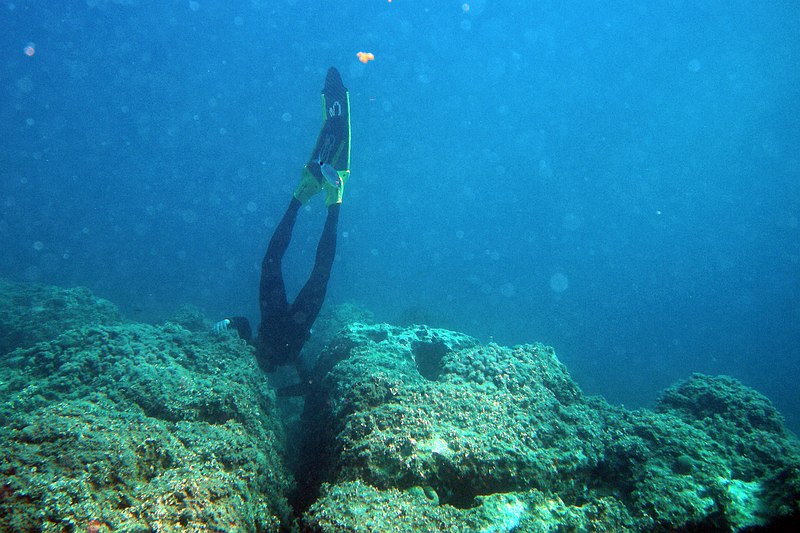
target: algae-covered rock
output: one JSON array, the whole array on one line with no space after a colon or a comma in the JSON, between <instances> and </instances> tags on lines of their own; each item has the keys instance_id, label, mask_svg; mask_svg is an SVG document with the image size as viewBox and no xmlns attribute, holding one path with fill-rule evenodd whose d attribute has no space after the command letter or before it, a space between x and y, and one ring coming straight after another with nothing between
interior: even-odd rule
<instances>
[{"instance_id":1,"label":"algae-covered rock","mask_svg":"<svg viewBox=\"0 0 800 533\"><path fill-rule=\"evenodd\" d=\"M540 532L559 531L621 531L604 527L604 523L631 524L626 509L612 499L606 498L577 507L567 505L557 497L548 496L536 490L516 493L501 493L478 497L474 508L461 509L448 505L441 505L430 488L414 487L404 490L393 489L380 490L359 481L324 486L321 497L309 510L305 517L305 525L311 531L326 531L415 533L422 531L436 531L460 533L496 533L516 531Z\"/></svg>"},{"instance_id":2,"label":"algae-covered rock","mask_svg":"<svg viewBox=\"0 0 800 533\"><path fill-rule=\"evenodd\" d=\"M755 423L777 431L760 430L761 446L775 453L768 463L751 440L718 439L716 433L681 410L629 411L583 395L550 348L538 344L514 347L485 346L461 334L417 326L405 329L384 325L353 324L340 333L327 347L319 359L305 413L307 449L299 477L315 480L297 503L300 508L308 507L303 524L315 531L413 531L708 530L729 531L762 524L798 513L796 493L779 493L778 487L795 488L800 478L797 442L773 425L772 407L742 393L747 405L731 406L719 416L735 418L742 409L764 413ZM743 478L740 457L745 456L754 464ZM325 482L317 500L313 490L317 482ZM730 419L728 429L744 429Z\"/></svg>"},{"instance_id":3,"label":"algae-covered rock","mask_svg":"<svg viewBox=\"0 0 800 533\"><path fill-rule=\"evenodd\" d=\"M72 328L90 325L107 325L120 324L122 320L116 306L110 302L96 297L86 288L79 287L70 289L34 284L16 283L0 279L0 356L16 348L29 347L37 342L50 340Z\"/></svg>"},{"instance_id":4,"label":"algae-covered rock","mask_svg":"<svg viewBox=\"0 0 800 533\"><path fill-rule=\"evenodd\" d=\"M307 393L300 424L291 423L291 446L285 451L287 417L279 421L275 394L255 362L252 349L235 335L210 336L208 323L199 311L185 306L170 323L155 326L122 322L114 307L83 290L65 290L10 284L0 300L1 341L7 349L0 361L0 531L453 531L476 532L627 531L732 531L793 526L800 517L800 449L767 399L732 378L696 375L664 392L654 410L630 411L582 393L551 348L538 344L509 347L482 344L468 335L420 325L405 328L349 321L369 314L351 305L324 313L304 354L312 369L301 373ZM298 477L294 487L283 453ZM29 328L32 318L42 319L43 327ZM294 524L289 502L301 518Z\"/></svg>"},{"instance_id":5,"label":"algae-covered rock","mask_svg":"<svg viewBox=\"0 0 800 533\"><path fill-rule=\"evenodd\" d=\"M177 324L190 331L197 332L208 332L213 328L213 324L207 320L202 311L198 308L189 304L183 304L178 307L177 311L172 314L167 321Z\"/></svg>"},{"instance_id":6,"label":"algae-covered rock","mask_svg":"<svg viewBox=\"0 0 800 533\"><path fill-rule=\"evenodd\" d=\"M290 513L285 495L291 486L282 458L283 432L274 412L274 395L247 345L236 337L193 333L176 324L158 326L141 325L89 326L69 330L52 340L8 353L0 365L0 468L0 524L9 530L84 531L90 523L121 531L274 531L288 522Z\"/></svg>"},{"instance_id":7,"label":"algae-covered rock","mask_svg":"<svg viewBox=\"0 0 800 533\"><path fill-rule=\"evenodd\" d=\"M724 458L727 470L719 478L721 497L730 500L731 522L735 524L764 523L772 516L800 515L800 449L783 424L783 418L766 397L731 377L694 374L690 379L682 381L664 391L658 401L656 411L675 415L700 430L720 448L717 455Z\"/></svg>"},{"instance_id":8,"label":"algae-covered rock","mask_svg":"<svg viewBox=\"0 0 800 533\"><path fill-rule=\"evenodd\" d=\"M684 420L703 423L709 431L716 431L721 437L723 432L734 435L756 431L762 431L785 436L785 430L783 418L766 397L735 379L727 376L709 376L697 373L687 380L680 382L664 391L659 400L656 410L660 412L674 411ZM721 423L731 427L719 427Z\"/></svg>"},{"instance_id":9,"label":"algae-covered rock","mask_svg":"<svg viewBox=\"0 0 800 533\"><path fill-rule=\"evenodd\" d=\"M348 302L338 305L325 305L315 321L309 337L302 350L301 357L308 366L312 366L327 344L344 328L354 323L370 324L374 322L374 316L372 312L353 302Z\"/></svg>"}]
</instances>

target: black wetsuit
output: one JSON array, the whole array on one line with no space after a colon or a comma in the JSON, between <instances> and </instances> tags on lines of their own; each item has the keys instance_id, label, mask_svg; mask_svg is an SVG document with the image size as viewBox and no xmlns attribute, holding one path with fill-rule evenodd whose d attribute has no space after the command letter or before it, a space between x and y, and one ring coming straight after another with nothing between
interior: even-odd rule
<instances>
[{"instance_id":1,"label":"black wetsuit","mask_svg":"<svg viewBox=\"0 0 800 533\"><path fill-rule=\"evenodd\" d=\"M303 201L307 201L325 186L334 185L324 173L325 164L349 176L350 148L349 95L336 68L330 68L327 74L322 94L325 119L312 155L304 169L303 179L307 178L311 181L302 181L272 236L262 263L259 296L261 320L255 340L257 360L262 369L270 373L278 366L297 363L302 348L309 336L311 328L323 304L336 251L337 231L340 203L331 203L335 198L326 198L326 203L330 203L323 231L318 244L314 266L310 276L292 304L288 304L282 270L282 259L289 245L298 213ZM252 342L252 334L249 323L245 317L231 317L230 322L242 338ZM342 181L335 184L340 202ZM304 183L312 186L303 188ZM344 179L340 173L338 180Z\"/></svg>"},{"instance_id":2,"label":"black wetsuit","mask_svg":"<svg viewBox=\"0 0 800 533\"><path fill-rule=\"evenodd\" d=\"M261 368L270 373L277 366L296 363L301 350L309 336L311 328L320 310L325 297L336 250L338 218L341 204L334 204L329 207L323 231L318 244L314 266L310 276L292 304L288 304L282 272L282 259L288 247L301 202L293 197L271 239L262 263L259 297L261 320L256 341L256 355Z\"/></svg>"}]
</instances>

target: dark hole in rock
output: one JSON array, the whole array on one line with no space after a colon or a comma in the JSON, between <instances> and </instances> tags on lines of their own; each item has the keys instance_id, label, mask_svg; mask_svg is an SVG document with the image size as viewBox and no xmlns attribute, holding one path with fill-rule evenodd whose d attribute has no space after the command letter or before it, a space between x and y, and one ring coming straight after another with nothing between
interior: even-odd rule
<instances>
[{"instance_id":1,"label":"dark hole in rock","mask_svg":"<svg viewBox=\"0 0 800 533\"><path fill-rule=\"evenodd\" d=\"M442 371L441 364L441 360L449 351L448 347L441 341L435 339L429 342L415 342L412 347L418 371L425 378L432 381L437 380Z\"/></svg>"},{"instance_id":2,"label":"dark hole in rock","mask_svg":"<svg viewBox=\"0 0 800 533\"><path fill-rule=\"evenodd\" d=\"M460 487L453 487L453 491L442 490L439 496L439 503L449 505L461 510L471 509L479 506L480 502L476 497L478 494L470 490L468 483Z\"/></svg>"}]
</instances>

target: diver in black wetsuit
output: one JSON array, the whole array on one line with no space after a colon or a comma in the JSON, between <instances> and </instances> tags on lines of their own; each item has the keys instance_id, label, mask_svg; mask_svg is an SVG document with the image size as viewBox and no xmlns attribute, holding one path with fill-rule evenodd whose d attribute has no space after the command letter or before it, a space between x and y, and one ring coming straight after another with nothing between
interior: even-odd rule
<instances>
[{"instance_id":1,"label":"diver in black wetsuit","mask_svg":"<svg viewBox=\"0 0 800 533\"><path fill-rule=\"evenodd\" d=\"M273 372L277 366L296 364L301 350L309 336L311 328L321 308L325 296L336 249L338 219L344 186L350 176L350 128L349 95L337 70L333 67L328 71L322 93L323 125L309 161L303 168L300 182L283 217L274 232L262 263L259 296L261 320L255 341L257 361L265 372ZM301 206L324 189L328 211L323 231L318 245L312 273L292 304L288 304L282 272L282 259L288 247L298 212ZM221 321L213 327L216 332L232 327L248 342L253 342L250 325L246 317L231 317Z\"/></svg>"}]
</instances>

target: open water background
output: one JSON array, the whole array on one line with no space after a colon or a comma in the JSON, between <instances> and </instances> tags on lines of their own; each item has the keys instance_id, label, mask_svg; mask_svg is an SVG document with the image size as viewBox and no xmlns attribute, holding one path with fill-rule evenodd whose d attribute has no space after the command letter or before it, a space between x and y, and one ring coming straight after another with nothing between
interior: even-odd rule
<instances>
[{"instance_id":1,"label":"open water background","mask_svg":"<svg viewBox=\"0 0 800 533\"><path fill-rule=\"evenodd\" d=\"M329 302L358 301L388 322L414 318L506 344L540 341L553 345L583 389L631 407L651 404L659 390L694 372L733 375L771 397L796 433L800 430L800 124L800 6L797 2L473 1L87 1L2 1L0 15L0 275L17 280L85 286L120 305L130 318L148 320L169 315L182 302L198 305L210 318L243 313L258 321L257 288L261 256L309 154L320 124L319 93L328 66L338 66L351 93L353 132L352 178L346 190ZM302 214L285 267L289 286L296 292L309 272L325 211L320 198ZM365 66L355 58L358 51L374 52L375 60Z\"/></svg>"}]
</instances>

